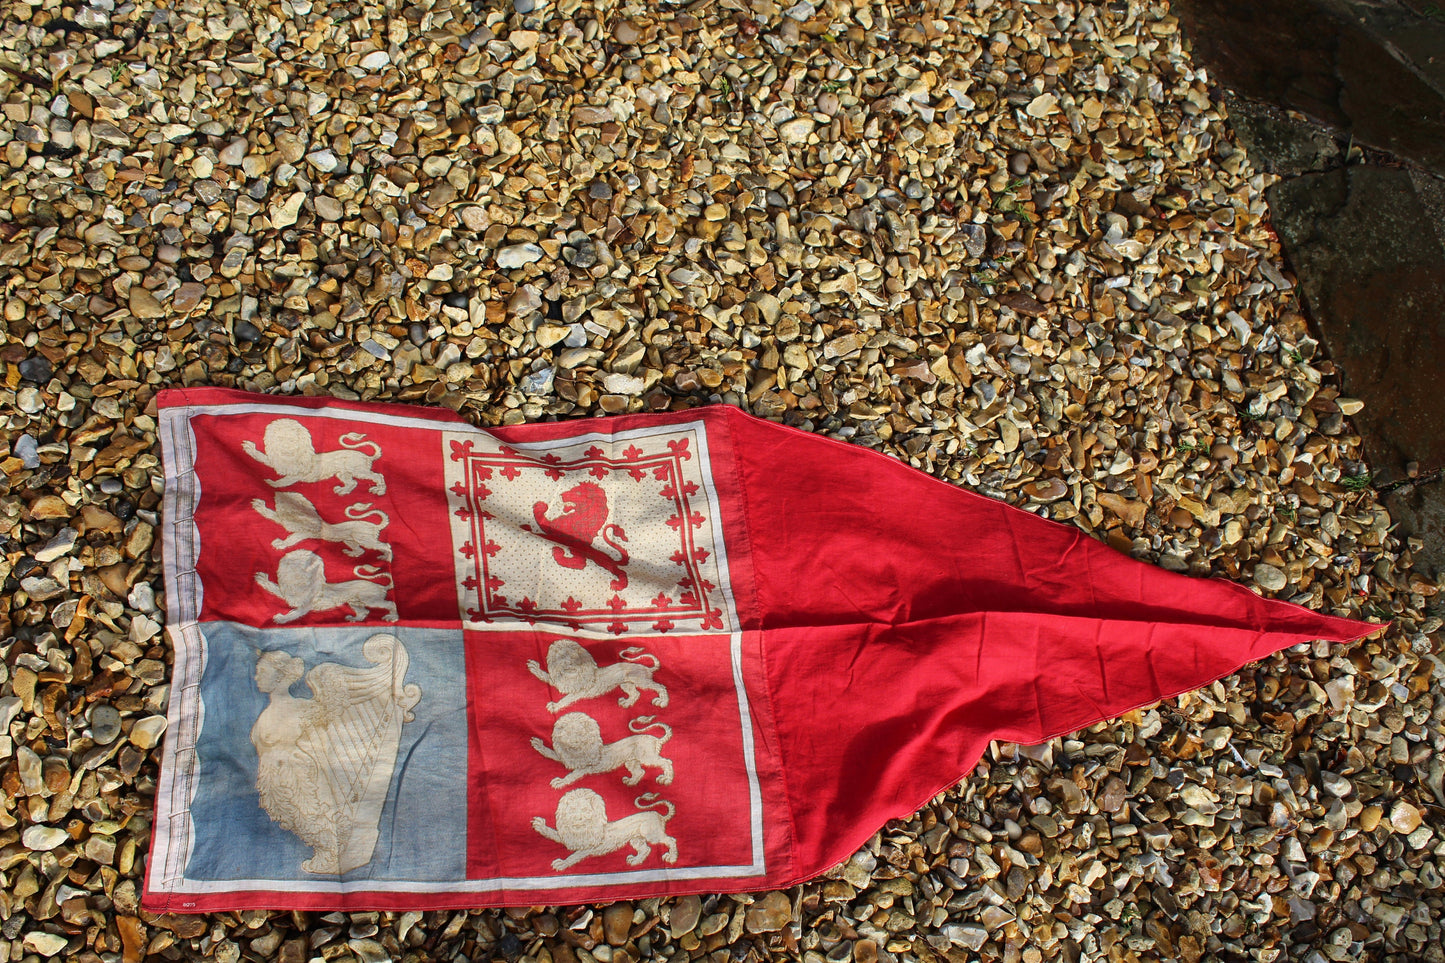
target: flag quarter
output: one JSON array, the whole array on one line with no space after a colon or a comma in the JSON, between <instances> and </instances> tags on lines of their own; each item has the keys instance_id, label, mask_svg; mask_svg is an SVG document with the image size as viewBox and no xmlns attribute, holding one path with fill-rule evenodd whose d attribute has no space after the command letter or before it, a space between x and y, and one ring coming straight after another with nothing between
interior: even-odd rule
<instances>
[{"instance_id":1,"label":"flag quarter","mask_svg":"<svg viewBox=\"0 0 1445 963\"><path fill-rule=\"evenodd\" d=\"M632 639L580 639L547 632L465 632L469 664L486 663L489 671L469 674L470 797L489 804L471 809L468 833L468 876L476 880L494 879L517 890L578 886L624 886L676 878L723 879L764 874L766 867L755 709L743 677L757 663L746 655L742 634Z\"/></svg>"},{"instance_id":2,"label":"flag quarter","mask_svg":"<svg viewBox=\"0 0 1445 963\"><path fill-rule=\"evenodd\" d=\"M468 627L481 629L519 623L557 625L618 635L699 631L729 632L737 626L716 492L712 482L705 424L699 422L526 444L467 433L445 433L442 438L461 619Z\"/></svg>"}]
</instances>

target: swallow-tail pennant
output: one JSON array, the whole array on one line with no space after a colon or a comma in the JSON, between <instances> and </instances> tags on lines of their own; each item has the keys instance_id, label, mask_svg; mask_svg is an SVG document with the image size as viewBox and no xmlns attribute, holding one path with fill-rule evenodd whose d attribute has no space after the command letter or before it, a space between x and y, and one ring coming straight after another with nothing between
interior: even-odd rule
<instances>
[{"instance_id":1,"label":"swallow-tail pennant","mask_svg":"<svg viewBox=\"0 0 1445 963\"><path fill-rule=\"evenodd\" d=\"M1260 598L1242 586L1175 575L1128 558L1075 530L943 483L877 453L774 424L726 407L482 430L438 409L259 396L217 389L175 389L159 395L166 482L163 529L169 630L176 656L144 905L155 912L283 908L401 909L574 902L785 887L841 862L890 818L906 815L970 771L991 738L1036 743L1204 684L1301 640L1349 640L1379 628Z\"/></svg>"}]
</instances>

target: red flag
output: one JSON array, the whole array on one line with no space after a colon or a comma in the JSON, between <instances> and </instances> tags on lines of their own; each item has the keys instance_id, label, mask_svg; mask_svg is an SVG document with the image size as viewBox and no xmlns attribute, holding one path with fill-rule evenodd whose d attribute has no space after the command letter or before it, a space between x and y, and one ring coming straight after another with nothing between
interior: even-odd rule
<instances>
[{"instance_id":1,"label":"red flag","mask_svg":"<svg viewBox=\"0 0 1445 963\"><path fill-rule=\"evenodd\" d=\"M1264 599L1234 584L1179 576L1134 561L1072 529L934 480L885 456L722 408L479 430L446 411L185 388L161 393L168 625L177 654L144 906L158 912L276 907L393 909L570 902L786 887L841 862L890 818L907 815L970 771L991 738L1036 743L1209 682L1301 640L1350 640L1381 628Z\"/></svg>"}]
</instances>

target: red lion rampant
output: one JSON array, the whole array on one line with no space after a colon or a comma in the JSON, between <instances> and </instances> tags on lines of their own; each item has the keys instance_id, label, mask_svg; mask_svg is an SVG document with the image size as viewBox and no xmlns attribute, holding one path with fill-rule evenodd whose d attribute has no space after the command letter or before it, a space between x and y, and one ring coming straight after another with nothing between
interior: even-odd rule
<instances>
[{"instance_id":1,"label":"red lion rampant","mask_svg":"<svg viewBox=\"0 0 1445 963\"><path fill-rule=\"evenodd\" d=\"M609 510L604 489L592 482L583 482L561 494L564 509L554 518L547 518L548 504L543 501L535 502L533 511L537 528L524 524L521 528L556 543L552 551L554 559L560 566L571 569L583 569L590 560L614 576L610 586L615 591L621 591L628 586L628 577L623 567L629 563L629 554L617 541L627 542L624 530L617 524L606 524ZM593 544L599 538L619 554L616 558Z\"/></svg>"}]
</instances>

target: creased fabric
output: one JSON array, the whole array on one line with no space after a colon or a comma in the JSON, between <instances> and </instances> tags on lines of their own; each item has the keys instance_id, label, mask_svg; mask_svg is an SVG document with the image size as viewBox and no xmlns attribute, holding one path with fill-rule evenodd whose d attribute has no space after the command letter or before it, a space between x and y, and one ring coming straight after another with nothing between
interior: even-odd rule
<instances>
[{"instance_id":1,"label":"creased fabric","mask_svg":"<svg viewBox=\"0 0 1445 963\"><path fill-rule=\"evenodd\" d=\"M1213 681L1246 663L1307 639L1350 640L1381 628L1261 598L1239 585L1179 576L1132 560L1072 529L935 480L885 456L721 408L480 430L436 409L262 396L218 389L175 389L158 396L166 479L164 539L168 615L176 662L143 906L154 911L198 912L262 907L399 909L571 902L787 887L846 858L888 819L906 815L970 771L991 738L1036 743Z\"/></svg>"}]
</instances>

